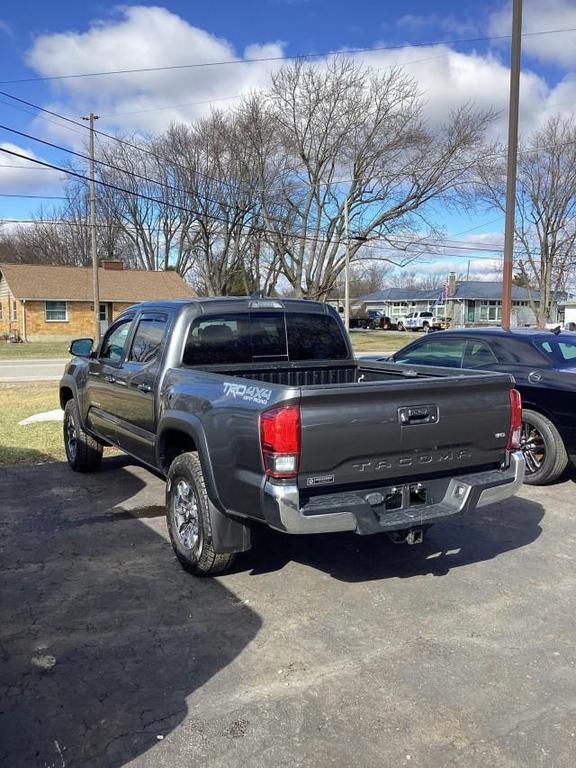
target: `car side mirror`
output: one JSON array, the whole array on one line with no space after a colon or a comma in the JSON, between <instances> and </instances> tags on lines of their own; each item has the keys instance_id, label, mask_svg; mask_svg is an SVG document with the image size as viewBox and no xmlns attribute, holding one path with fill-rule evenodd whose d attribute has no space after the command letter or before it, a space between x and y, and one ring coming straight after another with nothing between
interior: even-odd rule
<instances>
[{"instance_id":1,"label":"car side mirror","mask_svg":"<svg viewBox=\"0 0 576 768\"><path fill-rule=\"evenodd\" d=\"M90 358L92 354L93 344L93 339L89 338L80 338L72 341L69 348L69 353L74 356Z\"/></svg>"}]
</instances>

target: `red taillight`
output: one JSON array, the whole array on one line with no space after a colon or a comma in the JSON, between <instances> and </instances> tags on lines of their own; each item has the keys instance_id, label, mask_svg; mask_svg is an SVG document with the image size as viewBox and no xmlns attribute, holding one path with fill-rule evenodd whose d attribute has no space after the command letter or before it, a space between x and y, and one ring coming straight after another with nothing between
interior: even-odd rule
<instances>
[{"instance_id":1,"label":"red taillight","mask_svg":"<svg viewBox=\"0 0 576 768\"><path fill-rule=\"evenodd\" d=\"M264 467L267 475L276 478L288 478L297 476L300 454L300 408L294 405L276 407L266 411L261 415L260 424L260 436Z\"/></svg>"},{"instance_id":2,"label":"red taillight","mask_svg":"<svg viewBox=\"0 0 576 768\"><path fill-rule=\"evenodd\" d=\"M508 450L514 450L520 448L522 421L522 409L521 396L518 390L512 388L509 393L511 413L510 418L510 427L508 439Z\"/></svg>"}]
</instances>

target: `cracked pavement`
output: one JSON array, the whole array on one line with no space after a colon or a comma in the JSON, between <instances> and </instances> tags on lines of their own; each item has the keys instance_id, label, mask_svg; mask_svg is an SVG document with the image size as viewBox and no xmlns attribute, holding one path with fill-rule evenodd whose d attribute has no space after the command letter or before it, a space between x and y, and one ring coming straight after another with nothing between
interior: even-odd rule
<instances>
[{"instance_id":1,"label":"cracked pavement","mask_svg":"<svg viewBox=\"0 0 576 768\"><path fill-rule=\"evenodd\" d=\"M380 768L387 765L442 766L573 767L576 750L576 573L575 569L576 511L573 480L547 488L524 488L518 498L479 511L474 517L437 524L420 547L395 546L384 537L329 536L293 537L259 530L255 550L240 557L234 572L216 579L197 579L184 572L174 559L163 521L163 481L123 458L109 458L96 475L76 475L60 464L6 468L0 476L0 555L2 563L0 646L0 765L4 768L109 768L128 765L143 768L326 766Z\"/></svg>"}]
</instances>

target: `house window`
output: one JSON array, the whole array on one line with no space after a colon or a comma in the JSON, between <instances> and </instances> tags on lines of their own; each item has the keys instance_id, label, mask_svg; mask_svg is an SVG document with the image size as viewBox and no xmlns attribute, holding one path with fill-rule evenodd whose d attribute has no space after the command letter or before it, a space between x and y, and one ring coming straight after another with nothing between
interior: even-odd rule
<instances>
[{"instance_id":1,"label":"house window","mask_svg":"<svg viewBox=\"0 0 576 768\"><path fill-rule=\"evenodd\" d=\"M108 316L107 307L106 303L100 303L99 306L99 319L101 322L105 322L108 320Z\"/></svg>"},{"instance_id":2,"label":"house window","mask_svg":"<svg viewBox=\"0 0 576 768\"><path fill-rule=\"evenodd\" d=\"M18 319L18 312L17 301L13 299L12 303L11 314L11 320L13 321L17 321Z\"/></svg>"},{"instance_id":3,"label":"house window","mask_svg":"<svg viewBox=\"0 0 576 768\"><path fill-rule=\"evenodd\" d=\"M479 308L479 319L482 321L500 321L502 316L502 310L501 303L497 301L481 301Z\"/></svg>"},{"instance_id":4,"label":"house window","mask_svg":"<svg viewBox=\"0 0 576 768\"><path fill-rule=\"evenodd\" d=\"M67 311L67 302L63 301L45 301L45 318L47 322L64 322L68 320Z\"/></svg>"}]
</instances>

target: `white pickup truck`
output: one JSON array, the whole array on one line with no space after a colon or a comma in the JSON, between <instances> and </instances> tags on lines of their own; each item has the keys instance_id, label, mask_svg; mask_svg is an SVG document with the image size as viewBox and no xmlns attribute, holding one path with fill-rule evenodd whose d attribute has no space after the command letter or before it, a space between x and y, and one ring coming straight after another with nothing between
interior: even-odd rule
<instances>
[{"instance_id":1,"label":"white pickup truck","mask_svg":"<svg viewBox=\"0 0 576 768\"><path fill-rule=\"evenodd\" d=\"M432 311L422 311L420 312L412 312L407 315L398 322L398 329L402 325L404 329L418 331L422 330L426 332L433 330L439 330L445 327L445 321L443 317L436 316Z\"/></svg>"}]
</instances>

